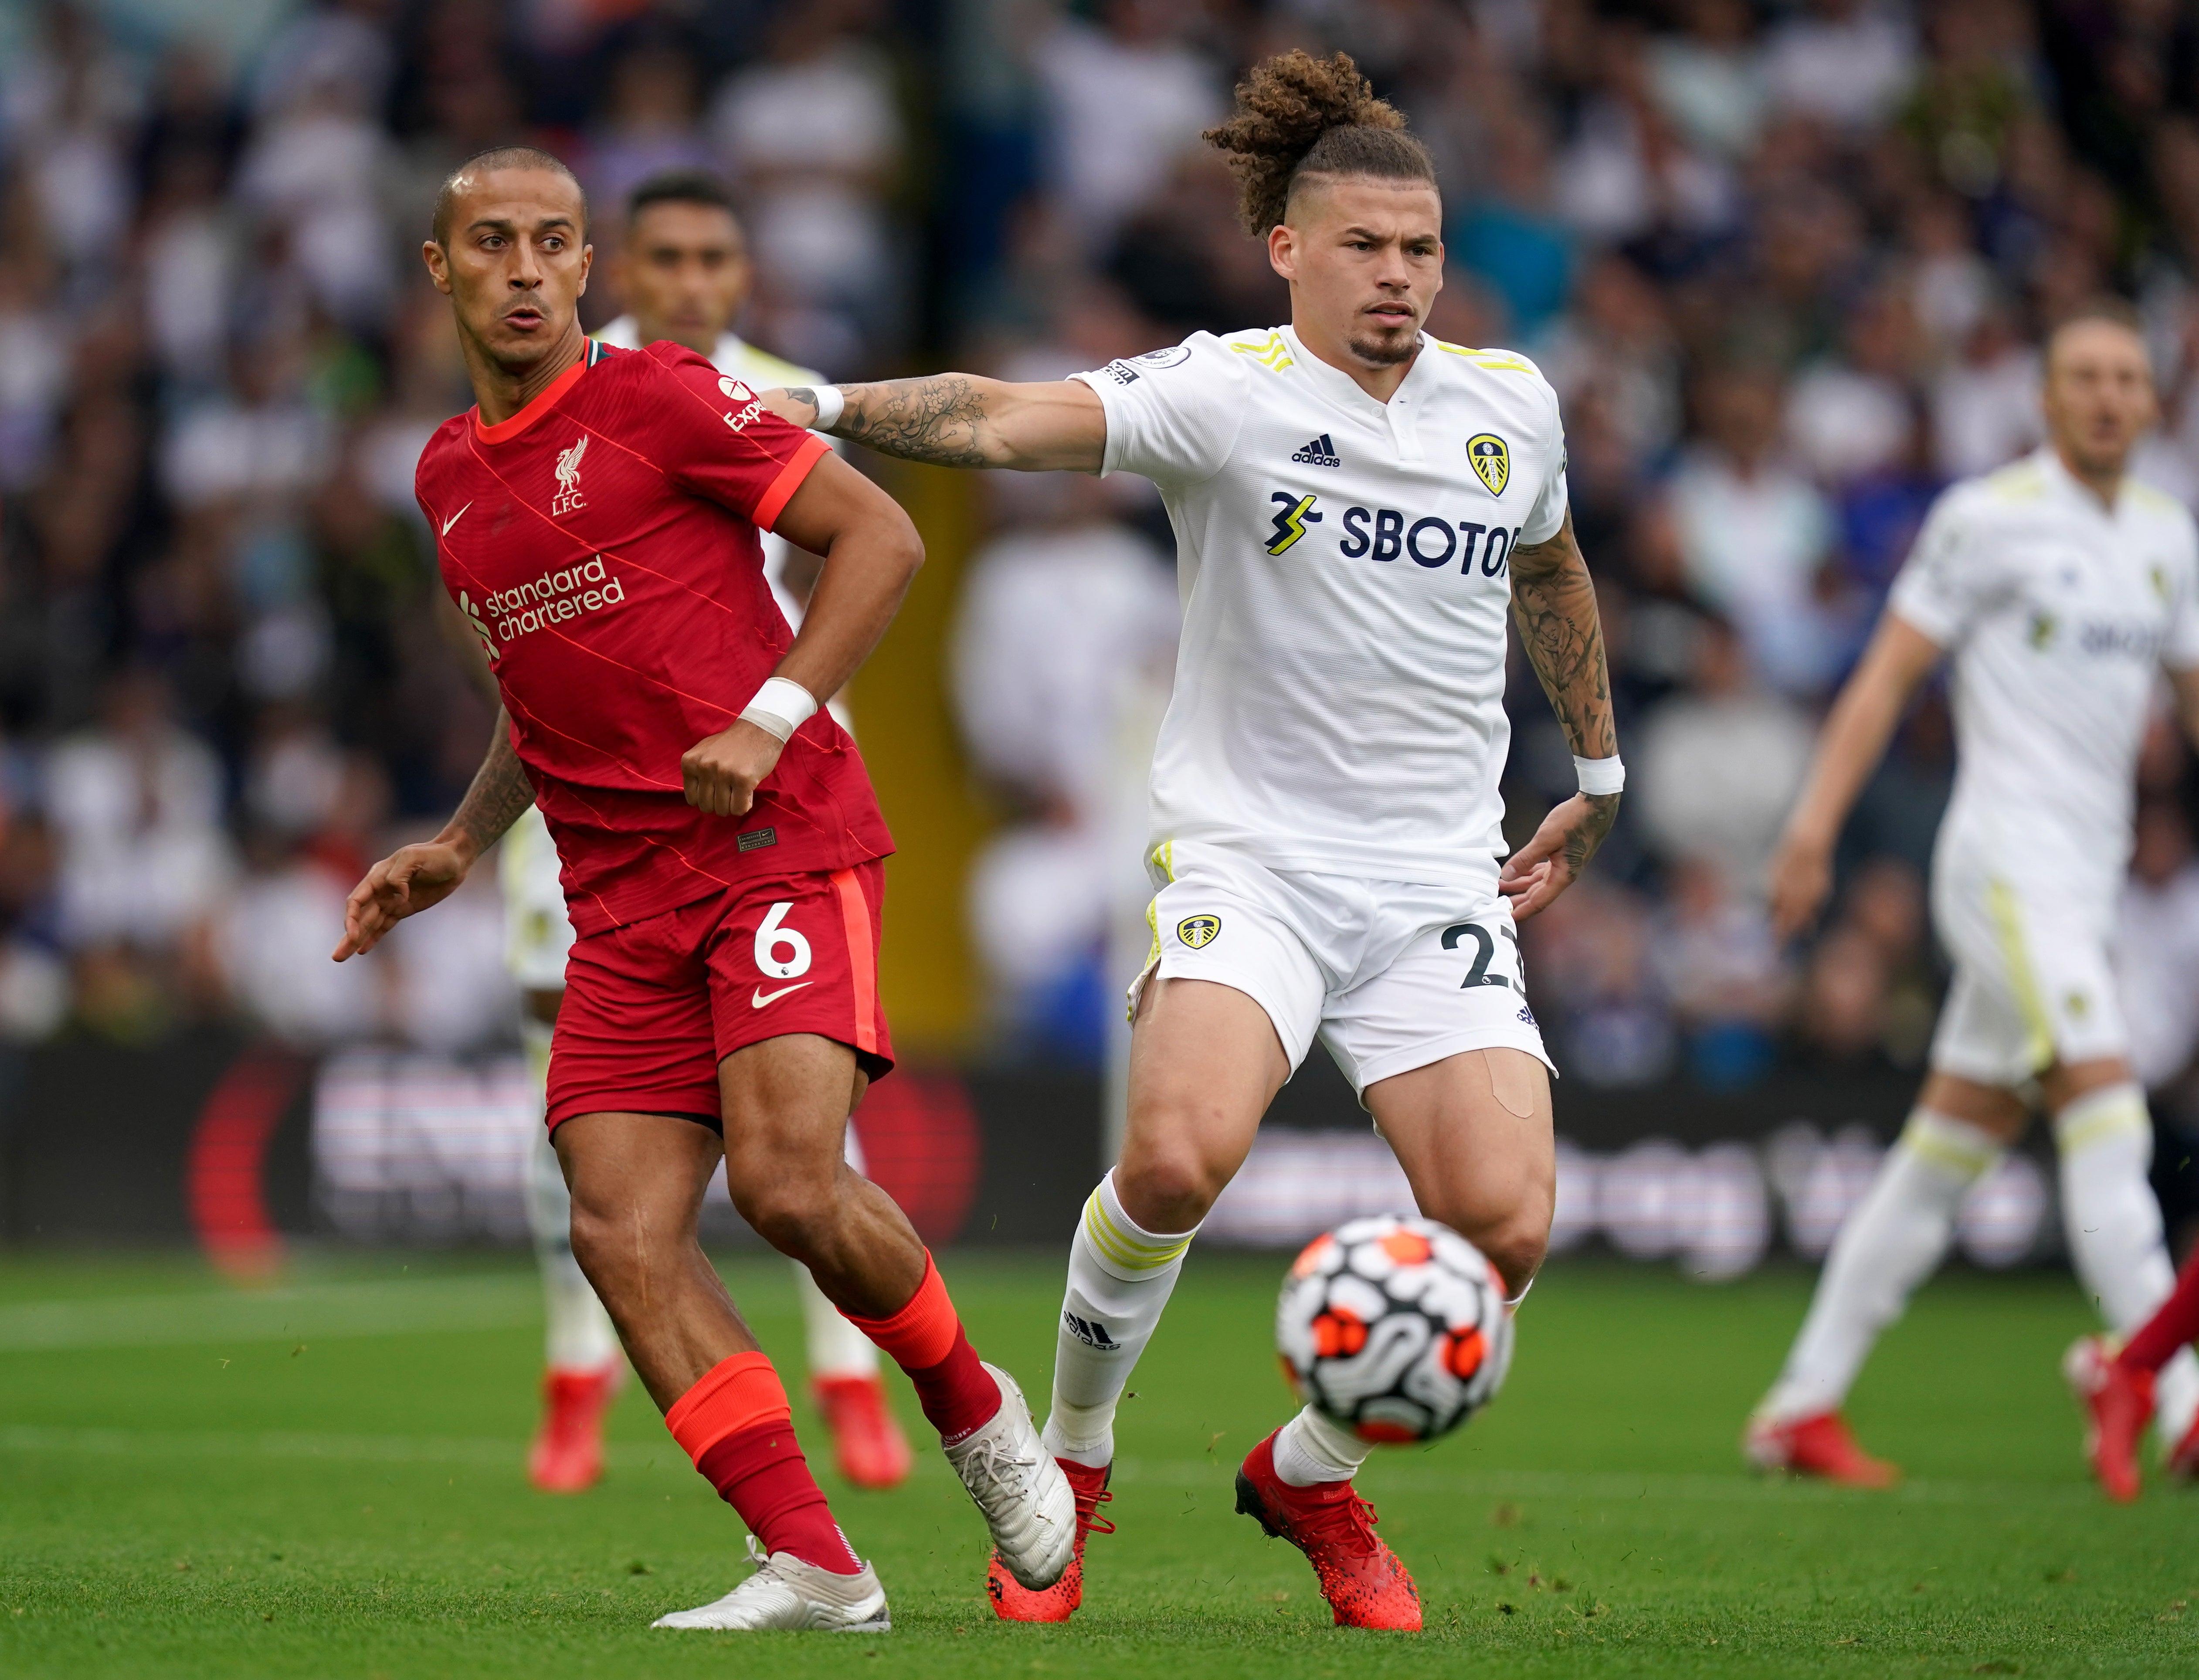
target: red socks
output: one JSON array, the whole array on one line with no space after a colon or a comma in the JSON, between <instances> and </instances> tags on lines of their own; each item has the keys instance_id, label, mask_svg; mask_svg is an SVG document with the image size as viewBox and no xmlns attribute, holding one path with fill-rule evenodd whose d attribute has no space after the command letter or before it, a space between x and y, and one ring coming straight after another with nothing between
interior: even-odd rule
<instances>
[{"instance_id":1,"label":"red socks","mask_svg":"<svg viewBox=\"0 0 2199 1680\"><path fill-rule=\"evenodd\" d=\"M888 1319L870 1319L844 1315L901 1367L912 1380L925 1415L948 1445L955 1444L995 1416L1002 1400L999 1386L983 1368L967 1339L942 1280L927 1251L925 1275L911 1301Z\"/></svg>"},{"instance_id":2,"label":"red socks","mask_svg":"<svg viewBox=\"0 0 2199 1680\"><path fill-rule=\"evenodd\" d=\"M2118 1362L2129 1368L2156 1374L2180 1348L2199 1339L2199 1251L2195 1251L2183 1269L2173 1293L2143 1326L2132 1335L2118 1356Z\"/></svg>"},{"instance_id":3,"label":"red socks","mask_svg":"<svg viewBox=\"0 0 2199 1680\"><path fill-rule=\"evenodd\" d=\"M767 1553L785 1552L834 1573L855 1574L862 1567L831 1514L825 1494L809 1473L791 1428L790 1405L783 1386L767 1356L755 1351L730 1356L715 1366L676 1401L666 1415L666 1426L703 1474L741 1517Z\"/></svg>"}]
</instances>

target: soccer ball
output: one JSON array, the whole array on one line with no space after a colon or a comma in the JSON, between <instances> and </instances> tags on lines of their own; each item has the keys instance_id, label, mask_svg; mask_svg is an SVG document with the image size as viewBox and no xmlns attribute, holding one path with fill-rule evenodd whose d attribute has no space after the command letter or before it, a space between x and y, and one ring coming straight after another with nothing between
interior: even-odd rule
<instances>
[{"instance_id":1,"label":"soccer ball","mask_svg":"<svg viewBox=\"0 0 2199 1680\"><path fill-rule=\"evenodd\" d=\"M1495 1396L1511 1360L1514 1329L1501 1281L1485 1257L1461 1236L1433 1221L1385 1215L1357 1219L1317 1238L1299 1254L1284 1282L1277 1308L1277 1341L1285 1374L1300 1397L1369 1443L1403 1443L1432 1440L1453 1430Z\"/></svg>"}]
</instances>

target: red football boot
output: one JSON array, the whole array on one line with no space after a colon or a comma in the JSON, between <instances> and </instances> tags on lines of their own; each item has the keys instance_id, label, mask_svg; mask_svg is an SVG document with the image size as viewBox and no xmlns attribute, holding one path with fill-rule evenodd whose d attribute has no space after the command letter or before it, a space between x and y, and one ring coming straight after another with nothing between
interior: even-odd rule
<instances>
[{"instance_id":1,"label":"red football boot","mask_svg":"<svg viewBox=\"0 0 2199 1680\"><path fill-rule=\"evenodd\" d=\"M544 1415L528 1456L528 1478L534 1486L547 1492L576 1493L590 1488L601 1476L604 1459L603 1418L621 1385L626 1367L623 1356L616 1356L596 1371L549 1370L543 1381Z\"/></svg>"},{"instance_id":2,"label":"red football boot","mask_svg":"<svg viewBox=\"0 0 2199 1680\"><path fill-rule=\"evenodd\" d=\"M1066 1476L1074 1496L1076 1525L1071 1560L1062 1577L1051 1587L1035 1591L1018 1584L995 1552L989 1563L987 1590L998 1619L1008 1621L1054 1623L1066 1622L1081 1605L1084 1551L1088 1533L1113 1534L1116 1525L1098 1514L1098 1506L1112 1501L1108 1487L1112 1465L1094 1468L1065 1458L1056 1461Z\"/></svg>"},{"instance_id":3,"label":"red football boot","mask_svg":"<svg viewBox=\"0 0 2199 1680\"><path fill-rule=\"evenodd\" d=\"M1897 1465L1869 1455L1858 1446L1838 1412L1827 1412L1800 1419L1782 1421L1752 1418L1742 1444L1747 1458L1763 1469L1785 1471L1856 1488L1886 1489L1899 1484L1902 1473Z\"/></svg>"},{"instance_id":4,"label":"red football boot","mask_svg":"<svg viewBox=\"0 0 2199 1680\"><path fill-rule=\"evenodd\" d=\"M913 1458L909 1443L890 1409L883 1380L874 1374L819 1377L812 1385L812 1397L832 1437L838 1468L845 1479L858 1487L881 1490L896 1486L912 1472Z\"/></svg>"},{"instance_id":5,"label":"red football boot","mask_svg":"<svg viewBox=\"0 0 2199 1680\"><path fill-rule=\"evenodd\" d=\"M2073 1343L2062 1360L2063 1374L2088 1417L2085 1451L2094 1473L2109 1497L2119 1502L2134 1502L2140 1491L2138 1455L2143 1434L2155 1411L2154 1374L2128 1368L2114 1358L2114 1347L2106 1338L2087 1335Z\"/></svg>"},{"instance_id":6,"label":"red football boot","mask_svg":"<svg viewBox=\"0 0 2199 1680\"><path fill-rule=\"evenodd\" d=\"M1338 1625L1408 1631L1420 1631L1423 1618L1415 1585L1402 1562L1372 1531L1378 1519L1371 1505L1357 1496L1349 1480L1300 1488L1284 1484L1274 1471L1272 1433L1249 1453L1236 1478L1237 1512L1255 1518L1269 1537L1283 1538L1306 1554Z\"/></svg>"}]
</instances>

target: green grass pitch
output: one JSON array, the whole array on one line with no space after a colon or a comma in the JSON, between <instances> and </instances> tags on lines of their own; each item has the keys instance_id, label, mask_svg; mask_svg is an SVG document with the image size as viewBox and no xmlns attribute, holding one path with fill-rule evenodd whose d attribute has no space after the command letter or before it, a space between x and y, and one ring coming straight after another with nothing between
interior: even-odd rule
<instances>
[{"instance_id":1,"label":"green grass pitch","mask_svg":"<svg viewBox=\"0 0 2199 1680\"><path fill-rule=\"evenodd\" d=\"M1735 1433L1803 1310L1807 1278L1788 1271L1711 1289L1651 1269L1562 1262L1546 1273L1525 1313L1508 1388L1484 1417L1433 1449L1381 1454L1361 1479L1422 1588L1429 1630L1420 1637L1333 1630L1301 1558L1231 1512L1234 1460L1289 1409L1273 1365L1269 1320L1280 1260L1197 1253L1123 1411L1114 1537L1094 1541L1086 1610L1066 1629L998 1625L982 1597L983 1528L935 1453L901 1491L858 1496L825 1476L846 1527L889 1586L895 1630L876 1637L657 1634L649 1619L720 1595L744 1572L739 1524L691 1471L633 1386L615 1413L612 1471L580 1498L536 1496L520 1473L540 1353L533 1275L516 1260L374 1257L308 1260L276 1292L229 1291L184 1263L16 1258L0 1263L0 1675L408 1677L1199 1675L2197 1675L2199 1498L2154 1484L2135 1509L2109 1508L2084 1479L2055 1358L2086 1314L2066 1278L1950 1276L1932 1286L1880 1351L1852 1408L1866 1442L1909 1465L1908 1486L1879 1496L1759 1481L1737 1467ZM1059 1284L1056 1257L949 1257L948 1271L978 1345L1042 1396ZM770 1348L799 1347L795 1300L782 1265L744 1257L726 1269Z\"/></svg>"}]
</instances>

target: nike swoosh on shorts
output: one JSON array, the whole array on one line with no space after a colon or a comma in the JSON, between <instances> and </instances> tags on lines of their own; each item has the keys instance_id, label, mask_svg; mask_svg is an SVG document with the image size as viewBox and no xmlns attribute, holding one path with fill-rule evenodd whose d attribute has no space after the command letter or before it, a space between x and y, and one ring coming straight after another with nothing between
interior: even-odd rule
<instances>
[{"instance_id":1,"label":"nike swoosh on shorts","mask_svg":"<svg viewBox=\"0 0 2199 1680\"><path fill-rule=\"evenodd\" d=\"M800 982L780 989L767 995L764 994L759 986L752 994L751 1002L752 1007L760 1009L795 990L813 983L808 982Z\"/></svg>"}]
</instances>

